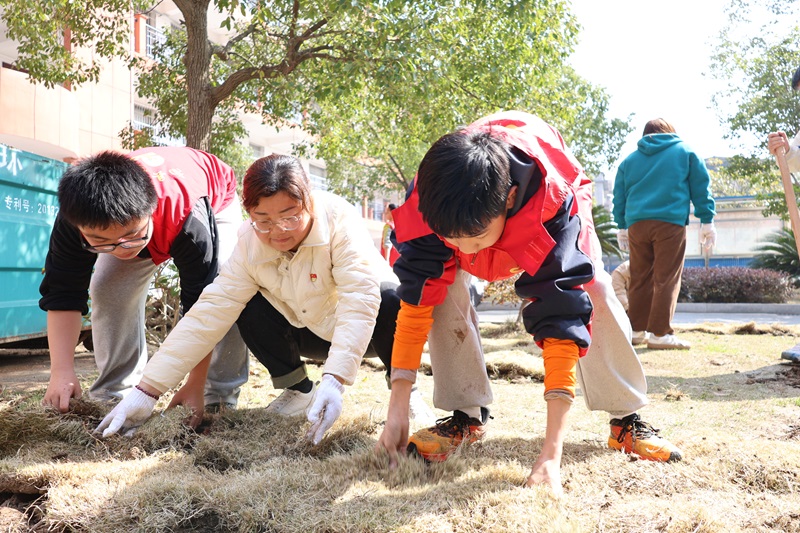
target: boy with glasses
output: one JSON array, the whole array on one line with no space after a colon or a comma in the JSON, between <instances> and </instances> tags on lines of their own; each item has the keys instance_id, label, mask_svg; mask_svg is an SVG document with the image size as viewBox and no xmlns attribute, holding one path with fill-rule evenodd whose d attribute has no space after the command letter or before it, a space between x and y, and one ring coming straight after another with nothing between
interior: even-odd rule
<instances>
[{"instance_id":1,"label":"boy with glasses","mask_svg":"<svg viewBox=\"0 0 800 533\"><path fill-rule=\"evenodd\" d=\"M234 248L242 218L233 170L213 155L185 147L151 147L124 154L107 151L82 160L64 172L58 191L60 209L54 224L41 287L40 307L48 313L48 339L51 361L51 376L43 403L66 413L71 397L80 398L82 391L74 370L74 350L91 296L93 341L99 376L88 391L91 398L104 401L122 398L139 382L148 356L145 334L145 305L151 281L158 265L172 258L180 278L181 313L185 313L196 302L205 286L212 282ZM240 386L247 380L247 351L235 325L201 364L204 387L190 387L193 377L175 396L171 405L184 404L194 410L198 423L205 403L210 409L236 406Z\"/></svg>"}]
</instances>

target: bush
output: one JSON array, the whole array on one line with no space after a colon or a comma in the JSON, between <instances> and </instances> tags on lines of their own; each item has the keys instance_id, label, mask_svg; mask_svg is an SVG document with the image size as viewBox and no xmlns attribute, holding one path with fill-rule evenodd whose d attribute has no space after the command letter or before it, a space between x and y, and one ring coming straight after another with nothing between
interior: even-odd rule
<instances>
[{"instance_id":1,"label":"bush","mask_svg":"<svg viewBox=\"0 0 800 533\"><path fill-rule=\"evenodd\" d=\"M782 229L768 235L765 239L755 250L759 252L749 265L754 268L761 268L788 273L792 282L795 287L800 287L800 262L798 262L798 252L794 235L790 230Z\"/></svg>"},{"instance_id":2,"label":"bush","mask_svg":"<svg viewBox=\"0 0 800 533\"><path fill-rule=\"evenodd\" d=\"M785 303L791 294L791 287L790 278L788 274L771 270L735 267L727 268L684 268L678 302L710 303L737 303L741 302L756 303Z\"/></svg>"}]
</instances>

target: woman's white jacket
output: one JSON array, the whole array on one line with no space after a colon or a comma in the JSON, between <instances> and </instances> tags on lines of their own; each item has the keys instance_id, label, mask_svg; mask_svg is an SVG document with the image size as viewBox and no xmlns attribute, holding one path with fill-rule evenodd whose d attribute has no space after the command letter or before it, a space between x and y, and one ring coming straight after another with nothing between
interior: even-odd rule
<instances>
[{"instance_id":1,"label":"woman's white jacket","mask_svg":"<svg viewBox=\"0 0 800 533\"><path fill-rule=\"evenodd\" d=\"M181 320L146 366L142 381L163 392L177 385L192 368L207 355L229 330L251 298L259 291L294 327L307 329L332 344L323 371L339 377L351 385L371 338L380 304L380 284L384 281L397 282L397 278L379 252L357 210L342 198L327 192L313 191L314 220L311 231L294 254L283 253L261 242L247 221L240 229L238 242L228 262L223 265L216 280L206 287L198 301Z\"/></svg>"}]
</instances>

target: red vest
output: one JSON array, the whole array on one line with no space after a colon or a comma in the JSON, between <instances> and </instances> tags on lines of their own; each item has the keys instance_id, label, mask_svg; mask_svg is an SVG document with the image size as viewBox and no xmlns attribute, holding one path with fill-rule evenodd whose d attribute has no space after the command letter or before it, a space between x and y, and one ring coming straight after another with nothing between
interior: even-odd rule
<instances>
[{"instance_id":1,"label":"red vest","mask_svg":"<svg viewBox=\"0 0 800 533\"><path fill-rule=\"evenodd\" d=\"M203 197L208 197L214 213L218 213L230 204L236 194L236 180L234 172L230 167L213 155L187 147L148 147L131 152L129 156L140 164L150 175L158 196L158 203L153 215L153 234L147 247L155 264L159 264L170 258L170 248L196 202Z\"/></svg>"},{"instance_id":2,"label":"red vest","mask_svg":"<svg viewBox=\"0 0 800 533\"><path fill-rule=\"evenodd\" d=\"M569 194L575 195L572 214L578 214L582 221L579 247L592 259L599 260L601 256L600 246L595 236L591 212L592 204L591 183L557 131L537 117L523 112L512 111L498 113L482 119L470 125L466 131L484 130L521 150L538 163L544 180L532 198L507 220L502 236L494 245L475 254L464 254L448 244L454 251L454 261L448 262L442 280L447 285L452 283L455 272L450 263L458 262L461 268L487 281L506 279L521 271L534 274L556 244L542 225L554 216ZM393 211L397 240L403 242L434 233L423 221L418 208L419 201L416 186L404 204ZM425 292L421 305L437 305L444 300L447 288L430 286Z\"/></svg>"}]
</instances>

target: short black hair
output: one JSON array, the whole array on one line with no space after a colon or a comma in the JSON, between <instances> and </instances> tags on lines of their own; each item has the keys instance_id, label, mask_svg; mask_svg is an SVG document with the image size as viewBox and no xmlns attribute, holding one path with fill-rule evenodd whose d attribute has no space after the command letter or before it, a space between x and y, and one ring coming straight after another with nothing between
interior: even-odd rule
<instances>
[{"instance_id":1,"label":"short black hair","mask_svg":"<svg viewBox=\"0 0 800 533\"><path fill-rule=\"evenodd\" d=\"M111 151L105 151L83 159L68 168L59 182L58 191L60 213L71 225L104 229L113 224L124 226L137 219L141 219L151 215L158 203L158 196L149 173L138 163L125 154Z\"/></svg>"},{"instance_id":2,"label":"short black hair","mask_svg":"<svg viewBox=\"0 0 800 533\"><path fill-rule=\"evenodd\" d=\"M389 203L387 207L388 210L391 211L392 211L397 208L397 205L393 203Z\"/></svg>"},{"instance_id":3,"label":"short black hair","mask_svg":"<svg viewBox=\"0 0 800 533\"><path fill-rule=\"evenodd\" d=\"M436 234L449 238L471 237L482 233L491 221L506 212L506 204L511 186L508 144L484 131L471 132L457 131L442 137L433 144L424 157L418 169L416 186L419 198L419 209L425 221Z\"/></svg>"},{"instance_id":4,"label":"short black hair","mask_svg":"<svg viewBox=\"0 0 800 533\"><path fill-rule=\"evenodd\" d=\"M800 90L800 67L798 67L798 68L795 72L792 79L792 85L791 85L793 90Z\"/></svg>"}]
</instances>

